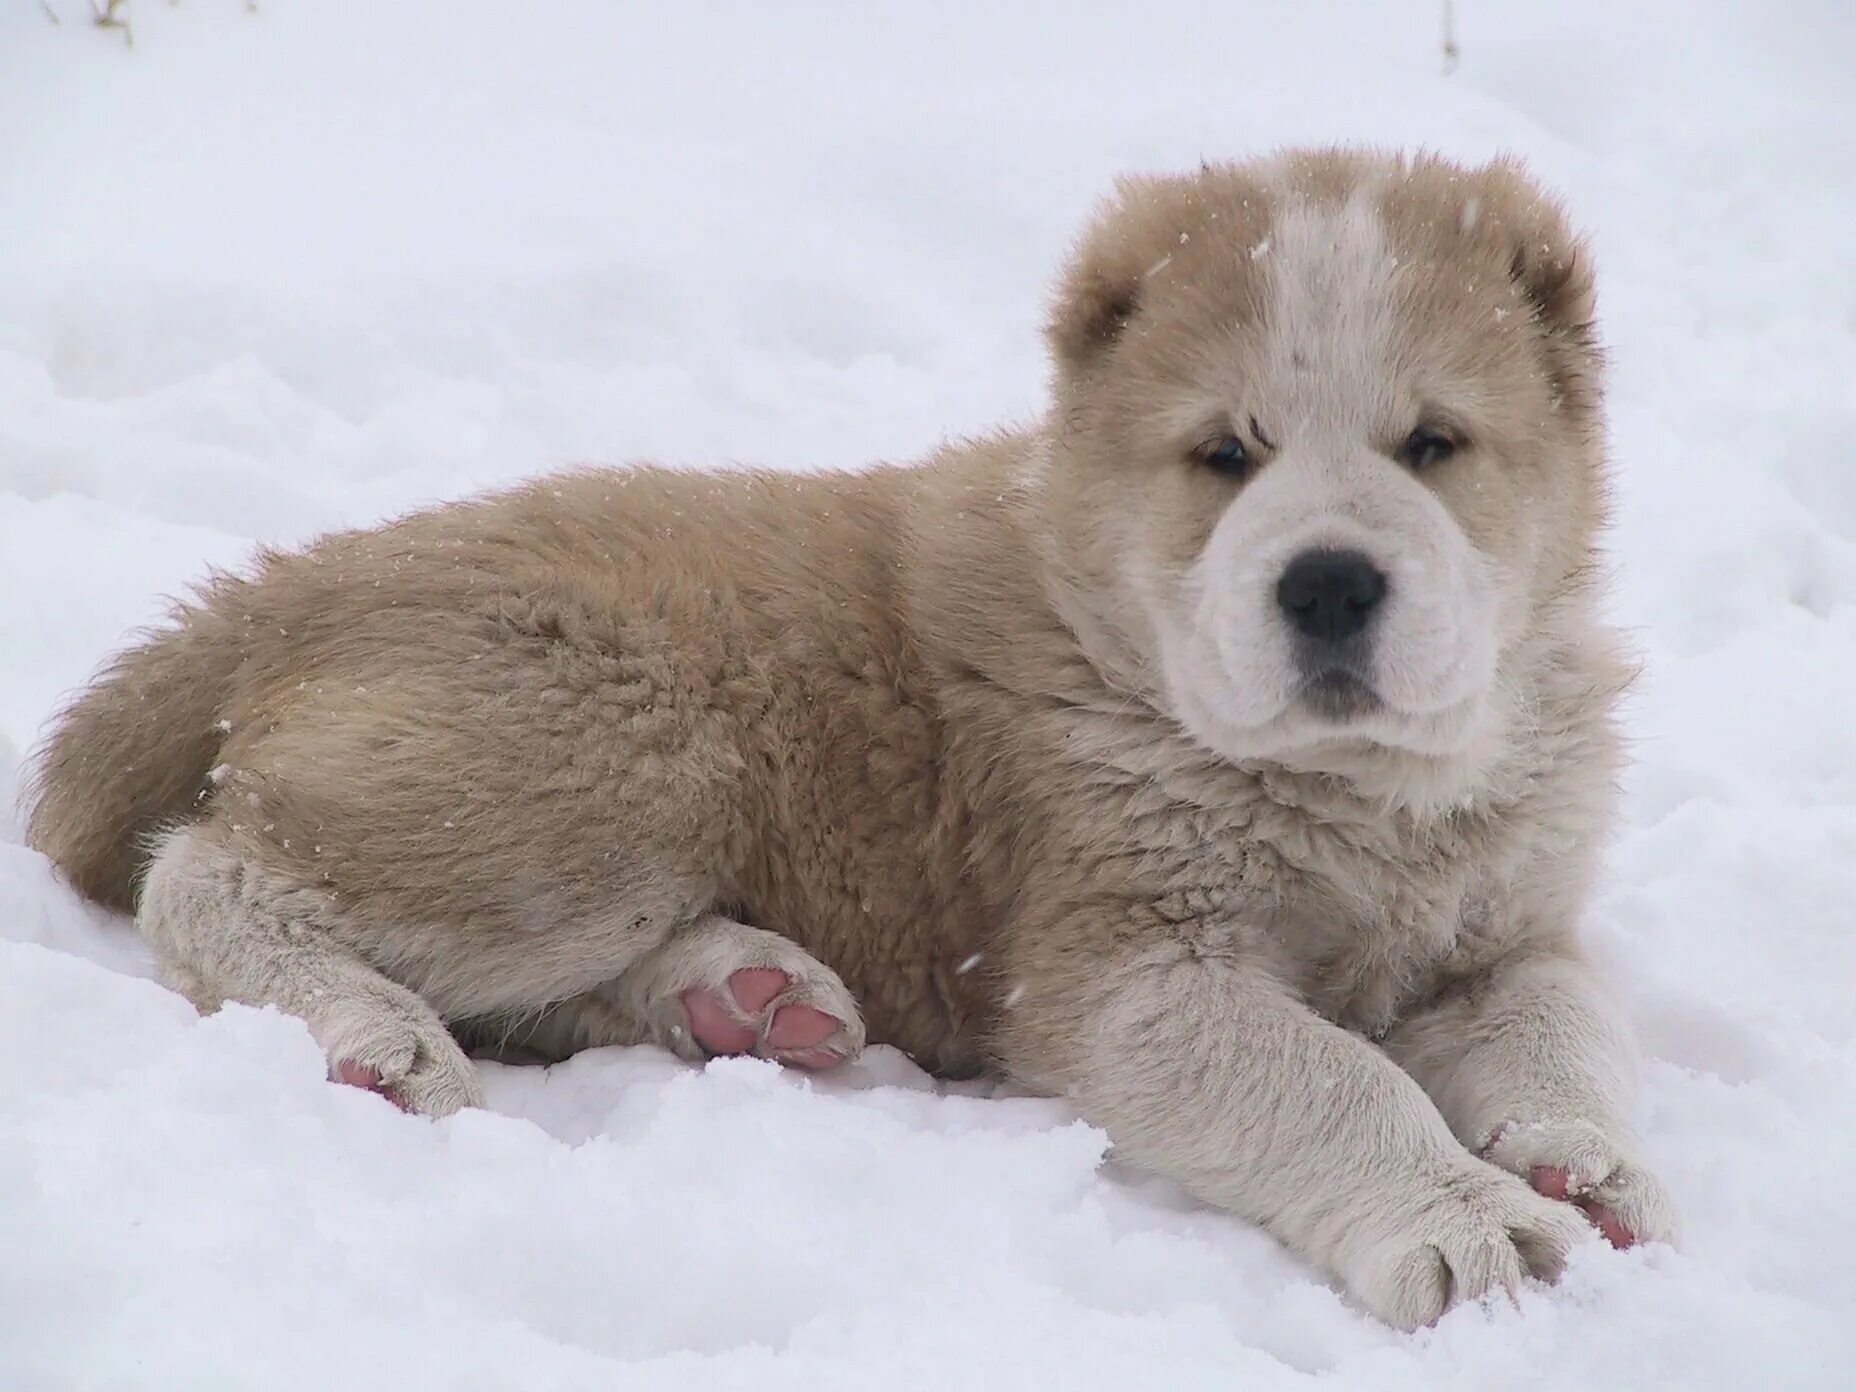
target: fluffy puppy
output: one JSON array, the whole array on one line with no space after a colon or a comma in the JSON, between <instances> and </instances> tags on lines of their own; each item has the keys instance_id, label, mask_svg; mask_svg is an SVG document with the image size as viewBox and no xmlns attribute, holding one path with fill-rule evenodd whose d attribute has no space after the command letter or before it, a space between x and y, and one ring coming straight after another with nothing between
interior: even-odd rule
<instances>
[{"instance_id":1,"label":"fluffy puppy","mask_svg":"<svg viewBox=\"0 0 1856 1392\"><path fill-rule=\"evenodd\" d=\"M946 1076L992 1070L1068 1098L1124 1152L1326 1265L1376 1314L1402 1326L1560 1266L1591 1218L1617 1242L1668 1237L1673 1216L1627 1125L1631 1047L1580 957L1575 931L1610 823L1618 751L1611 712L1626 671L1592 593L1605 475L1591 270L1560 214L1515 168L1322 150L1122 184L1062 277L1049 329L1054 399L1036 426L948 449L917 466L820 477L591 470L342 536L209 582L172 625L124 653L59 720L38 763L30 836L88 896L135 913L173 985L207 1010L226 1000L274 1004L307 1020L340 1076L434 1115L482 1101L458 1031L560 1052L652 1040L692 1058L741 1050L820 1067L883 1040Z\"/></svg>"}]
</instances>

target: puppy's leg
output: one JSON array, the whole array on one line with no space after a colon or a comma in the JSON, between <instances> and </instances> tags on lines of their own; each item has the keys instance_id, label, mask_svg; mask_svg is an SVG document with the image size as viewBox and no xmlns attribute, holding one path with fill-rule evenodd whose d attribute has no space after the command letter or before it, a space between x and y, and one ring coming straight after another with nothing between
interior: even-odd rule
<instances>
[{"instance_id":1,"label":"puppy's leg","mask_svg":"<svg viewBox=\"0 0 1856 1392\"><path fill-rule=\"evenodd\" d=\"M853 997L836 973L787 938L716 915L706 915L657 946L617 978L588 993L551 1007L532 1022L509 1032L509 1041L559 1059L586 1047L653 1042L693 1061L719 1055L750 1053L809 1070L829 1067L857 1056L865 1041L865 1028Z\"/></svg>"},{"instance_id":2,"label":"puppy's leg","mask_svg":"<svg viewBox=\"0 0 1856 1392\"><path fill-rule=\"evenodd\" d=\"M1628 1031L1608 1007L1587 966L1563 951L1539 949L1520 953L1404 1022L1387 1042L1387 1051L1425 1087L1462 1143L1549 1195L1577 1203L1615 1246L1674 1238L1677 1220L1666 1190L1635 1156L1636 1141L1626 1118L1635 1072L1636 1052Z\"/></svg>"},{"instance_id":3,"label":"puppy's leg","mask_svg":"<svg viewBox=\"0 0 1856 1392\"><path fill-rule=\"evenodd\" d=\"M1336 1272L1364 1304L1381 1318L1407 1329L1433 1320L1452 1304L1559 1272L1571 1245L1589 1236L1579 1215L1463 1150L1417 1083L1367 1041L1319 1017L1263 973L1210 943L1137 941L1106 951L1045 961L1046 971L1024 970L998 1037L1005 1063L1021 1079L1070 1096L1086 1117L1103 1126L1119 1153L1176 1179L1200 1199L1261 1223L1293 1247Z\"/></svg>"},{"instance_id":4,"label":"puppy's leg","mask_svg":"<svg viewBox=\"0 0 1856 1392\"><path fill-rule=\"evenodd\" d=\"M222 830L210 822L171 833L156 850L140 896L137 925L154 947L169 983L208 1012L226 1001L273 1006L304 1019L329 1057L331 1078L381 1091L405 1109L436 1116L484 1102L479 1079L437 1013L418 995L390 980L342 945L339 913L321 892L274 878L228 843Z\"/></svg>"}]
</instances>

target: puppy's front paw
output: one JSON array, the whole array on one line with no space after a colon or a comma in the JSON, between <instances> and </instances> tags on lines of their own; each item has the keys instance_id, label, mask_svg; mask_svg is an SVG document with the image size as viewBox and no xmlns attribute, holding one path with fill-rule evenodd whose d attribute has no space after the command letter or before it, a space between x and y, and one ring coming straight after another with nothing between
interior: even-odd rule
<instances>
[{"instance_id":1,"label":"puppy's front paw","mask_svg":"<svg viewBox=\"0 0 1856 1392\"><path fill-rule=\"evenodd\" d=\"M1433 1322L1454 1305L1502 1290L1513 1291L1529 1276L1552 1282L1559 1276L1574 1245L1591 1237L1579 1213L1543 1198L1512 1177L1466 1156L1445 1168L1438 1177L1393 1200L1362 1229L1339 1265L1351 1288L1376 1316L1402 1329L1413 1329Z\"/></svg>"},{"instance_id":2,"label":"puppy's front paw","mask_svg":"<svg viewBox=\"0 0 1856 1392\"><path fill-rule=\"evenodd\" d=\"M1539 1123L1510 1123L1502 1126L1481 1153L1491 1164L1528 1181L1541 1195L1570 1202L1583 1212L1614 1247L1625 1248L1640 1242L1674 1241L1677 1230L1676 1212L1668 1194L1656 1177L1595 1125L1581 1121Z\"/></svg>"}]
</instances>

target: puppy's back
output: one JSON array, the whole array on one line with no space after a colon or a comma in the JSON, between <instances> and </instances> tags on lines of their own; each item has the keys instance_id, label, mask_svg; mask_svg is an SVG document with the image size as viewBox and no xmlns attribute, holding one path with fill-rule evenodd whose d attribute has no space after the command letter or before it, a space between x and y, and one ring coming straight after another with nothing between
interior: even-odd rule
<instances>
[{"instance_id":1,"label":"puppy's back","mask_svg":"<svg viewBox=\"0 0 1856 1392\"><path fill-rule=\"evenodd\" d=\"M892 561L901 471L803 476L758 473L706 474L644 468L589 471L547 478L506 493L439 507L380 528L333 535L298 553L262 552L250 577L216 576L176 609L172 621L123 649L56 719L33 759L26 790L29 843L49 857L81 893L112 908L132 912L152 838L207 811L214 791L210 773L255 713L274 724L292 689L337 673L357 681L457 659L478 629L530 625L545 633L580 618L601 622L647 611L674 626L691 662L745 647L797 658L807 635L825 662L894 632L897 576Z\"/></svg>"}]
</instances>

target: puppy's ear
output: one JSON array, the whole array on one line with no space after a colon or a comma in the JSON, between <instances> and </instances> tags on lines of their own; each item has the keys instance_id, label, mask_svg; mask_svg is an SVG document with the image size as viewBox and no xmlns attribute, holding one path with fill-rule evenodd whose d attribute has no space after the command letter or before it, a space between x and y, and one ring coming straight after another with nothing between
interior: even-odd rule
<instances>
[{"instance_id":1,"label":"puppy's ear","mask_svg":"<svg viewBox=\"0 0 1856 1392\"><path fill-rule=\"evenodd\" d=\"M1589 244L1571 230L1563 209L1531 180L1518 162L1504 159L1488 167L1484 174L1496 234L1503 237L1510 278L1532 309L1546 342L1549 370L1564 401L1576 407L1597 408L1601 359L1595 326L1596 284Z\"/></svg>"},{"instance_id":2,"label":"puppy's ear","mask_svg":"<svg viewBox=\"0 0 1856 1392\"><path fill-rule=\"evenodd\" d=\"M1516 164L1502 163L1492 170L1506 186L1505 199L1509 206L1509 230L1512 246L1510 276L1535 308L1544 327L1564 334L1589 335L1593 327L1596 304L1596 285L1588 243L1572 232L1561 206L1541 191Z\"/></svg>"},{"instance_id":3,"label":"puppy's ear","mask_svg":"<svg viewBox=\"0 0 1856 1392\"><path fill-rule=\"evenodd\" d=\"M1060 280L1045 333L1057 365L1067 373L1084 370L1105 356L1140 312L1141 289L1147 274L1166 253L1161 228L1170 225L1179 194L1177 180L1127 177L1118 183L1116 193L1098 212L1089 231L1082 238Z\"/></svg>"}]
</instances>

